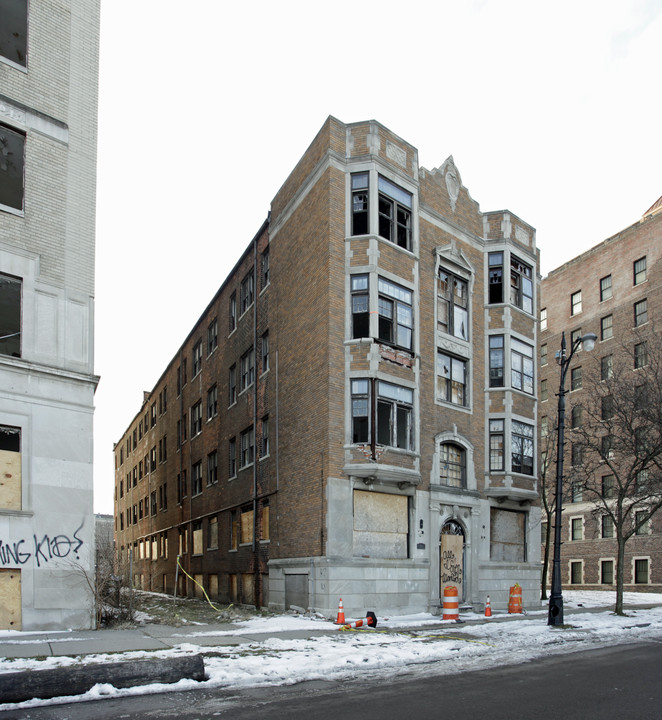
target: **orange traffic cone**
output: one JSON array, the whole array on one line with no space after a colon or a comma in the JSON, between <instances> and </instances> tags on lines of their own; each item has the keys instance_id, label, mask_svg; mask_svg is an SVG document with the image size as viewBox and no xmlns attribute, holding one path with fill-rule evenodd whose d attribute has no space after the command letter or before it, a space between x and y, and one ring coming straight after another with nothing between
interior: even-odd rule
<instances>
[{"instance_id":1,"label":"orange traffic cone","mask_svg":"<svg viewBox=\"0 0 662 720\"><path fill-rule=\"evenodd\" d=\"M492 617L490 598L488 594L485 609L485 617Z\"/></svg>"},{"instance_id":2,"label":"orange traffic cone","mask_svg":"<svg viewBox=\"0 0 662 720\"><path fill-rule=\"evenodd\" d=\"M342 625L338 630L349 630L353 628L359 628L365 625L372 627L376 627L377 623L377 619L375 613L369 610L365 619L360 620Z\"/></svg>"},{"instance_id":3,"label":"orange traffic cone","mask_svg":"<svg viewBox=\"0 0 662 720\"><path fill-rule=\"evenodd\" d=\"M345 623L345 618L342 598L340 598L337 617L335 624L342 625L346 624Z\"/></svg>"}]
</instances>

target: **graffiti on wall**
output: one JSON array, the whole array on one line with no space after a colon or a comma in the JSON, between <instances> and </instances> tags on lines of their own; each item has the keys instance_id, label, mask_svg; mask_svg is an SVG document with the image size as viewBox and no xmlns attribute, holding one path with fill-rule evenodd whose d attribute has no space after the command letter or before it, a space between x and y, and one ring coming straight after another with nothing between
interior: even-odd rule
<instances>
[{"instance_id":1,"label":"graffiti on wall","mask_svg":"<svg viewBox=\"0 0 662 720\"><path fill-rule=\"evenodd\" d=\"M79 552L84 543L79 535L85 523L81 524L71 535L64 534L50 535L46 534L40 535L33 534L31 538L24 538L14 541L7 541L0 539L0 566L13 567L26 565L32 559L38 568L57 560L67 558L80 560Z\"/></svg>"},{"instance_id":2,"label":"graffiti on wall","mask_svg":"<svg viewBox=\"0 0 662 720\"><path fill-rule=\"evenodd\" d=\"M448 549L441 552L441 558L442 562L441 569L441 582L445 584L448 583L462 584L463 580L462 558L460 553L459 558L454 550Z\"/></svg>"}]
</instances>

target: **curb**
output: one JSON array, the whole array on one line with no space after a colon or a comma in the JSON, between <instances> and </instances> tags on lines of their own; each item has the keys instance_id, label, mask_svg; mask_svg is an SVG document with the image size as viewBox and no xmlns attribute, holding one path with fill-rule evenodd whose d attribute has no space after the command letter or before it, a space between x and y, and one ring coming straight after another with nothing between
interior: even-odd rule
<instances>
[{"instance_id":1,"label":"curb","mask_svg":"<svg viewBox=\"0 0 662 720\"><path fill-rule=\"evenodd\" d=\"M17 703L36 698L43 699L84 694L97 684L109 684L116 688L126 688L155 683L171 684L185 678L200 681L205 679L203 655L198 654L164 659L152 659L111 663L91 663L87 665L23 672L0 674L0 703Z\"/></svg>"}]
</instances>

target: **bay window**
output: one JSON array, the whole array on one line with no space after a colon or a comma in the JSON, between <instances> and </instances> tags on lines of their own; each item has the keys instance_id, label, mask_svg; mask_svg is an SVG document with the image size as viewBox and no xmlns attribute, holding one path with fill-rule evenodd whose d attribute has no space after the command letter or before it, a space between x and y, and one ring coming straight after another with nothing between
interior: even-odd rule
<instances>
[{"instance_id":1,"label":"bay window","mask_svg":"<svg viewBox=\"0 0 662 720\"><path fill-rule=\"evenodd\" d=\"M379 225L378 230L380 236L407 250L411 250L412 222L412 195L408 192L381 176L379 176Z\"/></svg>"}]
</instances>

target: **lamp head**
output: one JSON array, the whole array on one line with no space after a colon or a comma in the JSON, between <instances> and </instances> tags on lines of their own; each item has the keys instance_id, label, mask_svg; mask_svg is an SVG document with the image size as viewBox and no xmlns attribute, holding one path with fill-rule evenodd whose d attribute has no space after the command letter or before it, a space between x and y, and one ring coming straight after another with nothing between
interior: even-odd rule
<instances>
[{"instance_id":1,"label":"lamp head","mask_svg":"<svg viewBox=\"0 0 662 720\"><path fill-rule=\"evenodd\" d=\"M584 349L588 352L592 351L594 349L595 343L597 339L597 335L593 333L586 333L581 339L582 344Z\"/></svg>"}]
</instances>

